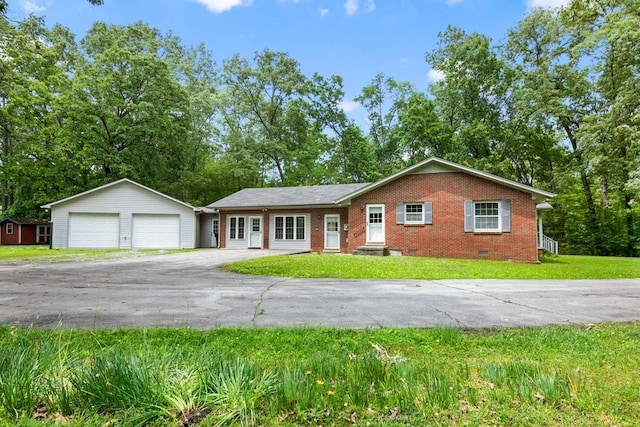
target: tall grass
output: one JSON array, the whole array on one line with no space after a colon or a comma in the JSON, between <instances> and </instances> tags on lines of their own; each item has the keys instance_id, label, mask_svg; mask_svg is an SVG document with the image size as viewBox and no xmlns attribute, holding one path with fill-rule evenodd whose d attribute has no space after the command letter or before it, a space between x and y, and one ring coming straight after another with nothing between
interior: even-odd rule
<instances>
[{"instance_id":1,"label":"tall grass","mask_svg":"<svg viewBox=\"0 0 640 427\"><path fill-rule=\"evenodd\" d=\"M54 425L59 416L71 425L180 426L334 425L357 424L385 425L472 424L513 425L524 424L582 424L598 418L604 424L634 425L640 422L637 399L640 382L633 376L620 376L640 369L639 362L628 353L640 343L640 325L614 326L593 327L467 332L443 329L422 331L410 330L352 331L333 330L218 330L204 333L184 330L132 331L34 331L0 328L0 424L21 424L38 417L40 426ZM261 343L262 336L274 347L268 352ZM263 346L263 352L254 351L252 345Z\"/></svg>"}]
</instances>

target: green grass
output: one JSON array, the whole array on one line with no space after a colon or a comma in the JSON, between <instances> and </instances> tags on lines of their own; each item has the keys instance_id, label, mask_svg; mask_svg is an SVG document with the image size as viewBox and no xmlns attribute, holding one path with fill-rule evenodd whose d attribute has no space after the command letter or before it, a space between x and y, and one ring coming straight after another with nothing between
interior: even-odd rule
<instances>
[{"instance_id":1,"label":"green grass","mask_svg":"<svg viewBox=\"0 0 640 427\"><path fill-rule=\"evenodd\" d=\"M118 249L50 249L45 245L28 245L22 246L4 245L0 247L0 264L48 263L59 262L86 261L105 259L111 259L138 256L148 256L187 251L183 249L177 250L145 249L138 250Z\"/></svg>"},{"instance_id":2,"label":"green grass","mask_svg":"<svg viewBox=\"0 0 640 427\"><path fill-rule=\"evenodd\" d=\"M360 279L369 278L392 279L421 279L425 280L448 279L603 279L640 278L640 258L597 257L591 256L571 256L543 257L540 264L524 264L501 261L412 257L379 257L330 254L303 254L305 255L267 257L231 263L224 267L229 271L247 274L293 277Z\"/></svg>"},{"instance_id":3,"label":"green grass","mask_svg":"<svg viewBox=\"0 0 640 427\"><path fill-rule=\"evenodd\" d=\"M636 357L640 342L640 323L465 331L457 329L386 329L364 330L328 329L218 329L206 331L187 329L52 331L0 327L0 425L51 426L61 423L73 426L128 425L187 426L242 425L247 426L306 425L567 425L640 425L640 358Z\"/></svg>"}]
</instances>

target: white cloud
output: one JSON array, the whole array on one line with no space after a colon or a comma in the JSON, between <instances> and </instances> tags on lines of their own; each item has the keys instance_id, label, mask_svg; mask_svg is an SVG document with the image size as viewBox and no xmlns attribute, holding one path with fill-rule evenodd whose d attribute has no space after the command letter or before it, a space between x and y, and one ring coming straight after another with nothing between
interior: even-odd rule
<instances>
[{"instance_id":1,"label":"white cloud","mask_svg":"<svg viewBox=\"0 0 640 427\"><path fill-rule=\"evenodd\" d=\"M37 2L32 0L22 0L21 4L25 12L29 14L39 12L46 10L49 4L45 6L37 4Z\"/></svg>"},{"instance_id":2,"label":"white cloud","mask_svg":"<svg viewBox=\"0 0 640 427\"><path fill-rule=\"evenodd\" d=\"M235 7L242 6L248 6L252 4L252 0L195 0L199 3L207 7L207 9L215 13L222 13L227 11Z\"/></svg>"},{"instance_id":3,"label":"white cloud","mask_svg":"<svg viewBox=\"0 0 640 427\"><path fill-rule=\"evenodd\" d=\"M445 74L441 71L434 69L430 69L427 73L427 81L430 83L434 83L442 80L445 79Z\"/></svg>"},{"instance_id":4,"label":"white cloud","mask_svg":"<svg viewBox=\"0 0 640 427\"><path fill-rule=\"evenodd\" d=\"M355 101L351 100L343 100L339 103L338 103L337 107L344 111L346 113L348 113L356 110L362 107L363 106L359 103Z\"/></svg>"},{"instance_id":5,"label":"white cloud","mask_svg":"<svg viewBox=\"0 0 640 427\"><path fill-rule=\"evenodd\" d=\"M463 2L463 0L445 0L445 3L448 5L454 5L459 4Z\"/></svg>"},{"instance_id":6,"label":"white cloud","mask_svg":"<svg viewBox=\"0 0 640 427\"><path fill-rule=\"evenodd\" d=\"M571 0L527 0L527 7L531 9L531 8L535 8L539 7L544 8L557 8L565 6L568 6Z\"/></svg>"},{"instance_id":7,"label":"white cloud","mask_svg":"<svg viewBox=\"0 0 640 427\"><path fill-rule=\"evenodd\" d=\"M329 9L327 8L322 8L320 9L319 10L320 16L323 18L329 14Z\"/></svg>"},{"instance_id":8,"label":"white cloud","mask_svg":"<svg viewBox=\"0 0 640 427\"><path fill-rule=\"evenodd\" d=\"M359 0L347 0L343 5L344 8L347 15L350 16L354 15L358 11L359 5Z\"/></svg>"},{"instance_id":9,"label":"white cloud","mask_svg":"<svg viewBox=\"0 0 640 427\"><path fill-rule=\"evenodd\" d=\"M360 0L346 0L343 5L345 11L348 16L352 16L360 11L363 13L369 13L374 12L376 8L374 0L363 0L362 6L360 3Z\"/></svg>"}]
</instances>

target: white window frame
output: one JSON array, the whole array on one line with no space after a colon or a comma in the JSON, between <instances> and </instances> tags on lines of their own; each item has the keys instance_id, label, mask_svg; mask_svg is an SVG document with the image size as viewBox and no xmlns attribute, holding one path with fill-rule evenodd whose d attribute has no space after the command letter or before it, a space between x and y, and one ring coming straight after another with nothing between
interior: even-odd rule
<instances>
[{"instance_id":1,"label":"white window frame","mask_svg":"<svg viewBox=\"0 0 640 427\"><path fill-rule=\"evenodd\" d=\"M14 231L14 224L12 223L7 223L6 226L6 234L9 235L13 235Z\"/></svg>"},{"instance_id":2,"label":"white window frame","mask_svg":"<svg viewBox=\"0 0 640 427\"><path fill-rule=\"evenodd\" d=\"M238 241L245 240L246 236L246 218L243 216L229 216L228 218L229 240ZM242 221L242 227L240 227L240 218ZM231 226L234 221L235 219L235 225ZM240 238L240 233L242 235Z\"/></svg>"},{"instance_id":3,"label":"white window frame","mask_svg":"<svg viewBox=\"0 0 640 427\"><path fill-rule=\"evenodd\" d=\"M274 233L274 240L283 241L291 241L306 240L307 231L306 230L307 215L273 215ZM280 229L277 224L279 217L283 223ZM288 227L289 221L291 225Z\"/></svg>"},{"instance_id":4,"label":"white window frame","mask_svg":"<svg viewBox=\"0 0 640 427\"><path fill-rule=\"evenodd\" d=\"M424 207L424 203L420 202L421 203L404 203L404 224L424 224L425 222L424 220L425 216ZM420 212L409 212L409 206L414 207L419 207ZM417 215L421 215L419 220L409 220L411 215Z\"/></svg>"},{"instance_id":5,"label":"white window frame","mask_svg":"<svg viewBox=\"0 0 640 427\"><path fill-rule=\"evenodd\" d=\"M473 218L474 232L502 232L502 221L501 202L497 200L490 200L486 201L473 201ZM495 215L477 215L477 207L483 204L495 204L497 207ZM497 228L495 227L490 228L478 227L477 220L483 218L497 218Z\"/></svg>"}]
</instances>

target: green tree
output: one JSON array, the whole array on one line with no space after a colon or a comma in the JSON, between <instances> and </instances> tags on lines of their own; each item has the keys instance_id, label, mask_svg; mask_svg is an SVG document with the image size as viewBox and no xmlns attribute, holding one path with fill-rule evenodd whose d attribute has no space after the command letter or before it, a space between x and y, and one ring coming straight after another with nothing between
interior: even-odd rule
<instances>
[{"instance_id":1,"label":"green tree","mask_svg":"<svg viewBox=\"0 0 640 427\"><path fill-rule=\"evenodd\" d=\"M30 216L38 214L39 205L48 201L50 196L60 194L61 189L66 187L66 178L73 168L72 153L58 139L61 129L55 108L56 96L68 87L69 79L65 71L69 58L68 47L73 45L72 35L60 26L47 31L42 20L31 16L15 26L9 24L5 19L0 17L4 42L0 62L0 168L0 192L8 209L3 215Z\"/></svg>"},{"instance_id":2,"label":"green tree","mask_svg":"<svg viewBox=\"0 0 640 427\"><path fill-rule=\"evenodd\" d=\"M210 65L205 52L201 70L195 69L197 53L193 51L184 51L175 37L161 35L158 31L142 23L125 26L119 26L96 23L81 42L82 55L77 58L71 90L61 96L61 105L65 110L64 125L66 141L75 141L75 150L79 160L78 176L86 187L94 187L124 177L128 177L178 197L185 196L186 200L198 199L196 194L182 194L184 180L194 182L193 174L198 168L203 157L207 156L211 130L207 123L213 98L212 88L208 69Z\"/></svg>"},{"instance_id":3,"label":"green tree","mask_svg":"<svg viewBox=\"0 0 640 427\"><path fill-rule=\"evenodd\" d=\"M572 3L571 7L561 14L561 20L569 28L582 36L575 50L581 57L588 58L588 71L598 96L594 101L594 107L585 118L577 138L589 149L592 168L599 178L601 206L605 211L601 217L609 226L608 234L615 235L620 248L610 247L608 251L633 256L640 253L640 238L636 237L637 221L634 217L633 198L633 172L640 169L640 124L638 88L640 84L640 6L636 1L620 0L595 1L591 0L577 0ZM621 219L612 221L617 215Z\"/></svg>"},{"instance_id":4,"label":"green tree","mask_svg":"<svg viewBox=\"0 0 640 427\"><path fill-rule=\"evenodd\" d=\"M501 122L501 105L505 84L508 80L506 67L491 46L491 41L488 37L476 33L469 35L461 29L449 26L444 32L440 33L438 47L426 55L426 60L433 68L442 72L446 78L430 86L439 116L453 131L456 146L459 150L459 160L478 165L477 160L488 158L502 145Z\"/></svg>"},{"instance_id":5,"label":"green tree","mask_svg":"<svg viewBox=\"0 0 640 427\"><path fill-rule=\"evenodd\" d=\"M378 73L374 78L371 83L363 88L361 94L354 99L366 109L369 123L368 137L375 151L375 159L378 165L378 175L387 175L401 168L404 163L402 156L402 144L398 130L400 125L399 118L414 90L410 82L401 82Z\"/></svg>"},{"instance_id":6,"label":"green tree","mask_svg":"<svg viewBox=\"0 0 640 427\"><path fill-rule=\"evenodd\" d=\"M373 181L380 177L376 163L374 146L352 119L348 118L345 112L340 106L345 97L342 84L342 77L334 76L328 79L315 73L313 80L311 103L312 108L310 114L319 124L327 141L326 145L327 149L325 177L327 183L362 182Z\"/></svg>"},{"instance_id":7,"label":"green tree","mask_svg":"<svg viewBox=\"0 0 640 427\"><path fill-rule=\"evenodd\" d=\"M238 185L279 185L312 184L321 176L322 168L317 161L326 150L320 126L310 115L312 83L300 70L299 64L285 53L266 50L256 53L252 62L236 55L224 62L221 73L221 91L218 97L218 106L220 111L221 143L225 151L239 170L234 174L243 180Z\"/></svg>"}]
</instances>

